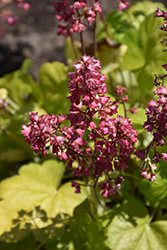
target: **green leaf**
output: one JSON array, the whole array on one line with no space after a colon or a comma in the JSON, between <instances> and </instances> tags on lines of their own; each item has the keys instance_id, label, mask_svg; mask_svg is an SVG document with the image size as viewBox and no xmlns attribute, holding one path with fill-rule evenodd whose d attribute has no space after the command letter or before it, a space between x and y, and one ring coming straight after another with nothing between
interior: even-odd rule
<instances>
[{"instance_id":1,"label":"green leaf","mask_svg":"<svg viewBox=\"0 0 167 250\"><path fill-rule=\"evenodd\" d=\"M76 217L73 224L72 225L72 229L71 234L73 241L74 246L76 250L95 250L93 249L99 250L103 249L104 250L108 250L110 249L106 246L105 242L107 238L106 234L106 230L103 226L102 223L97 222L99 221L93 221L88 214L85 215L80 217Z\"/></svg>"},{"instance_id":2,"label":"green leaf","mask_svg":"<svg viewBox=\"0 0 167 250\"><path fill-rule=\"evenodd\" d=\"M14 150L9 150L2 152L1 151L0 157L0 161L13 162L17 162L21 161L22 162L27 159L27 156L25 151L17 149L12 149Z\"/></svg>"},{"instance_id":3,"label":"green leaf","mask_svg":"<svg viewBox=\"0 0 167 250\"><path fill-rule=\"evenodd\" d=\"M64 234L62 235L56 235L58 236L54 238L56 239L50 243L44 245L46 249L47 250L56 250L58 249L63 250L67 249L68 250L74 250L74 246L73 246L71 234L69 229L65 229L67 230L64 230Z\"/></svg>"},{"instance_id":4,"label":"green leaf","mask_svg":"<svg viewBox=\"0 0 167 250\"><path fill-rule=\"evenodd\" d=\"M29 102L31 98L26 98L31 96L32 90L32 85L35 84L33 80L31 75L27 73L27 71L30 67L32 63L29 59L28 59L24 61L22 67L18 70L12 73L8 74L1 78L0 79L0 87L3 87L7 89L8 91L8 96L11 100L11 101L10 105L13 101L13 105L14 103L17 108L17 105L21 106L24 105Z\"/></svg>"},{"instance_id":5,"label":"green leaf","mask_svg":"<svg viewBox=\"0 0 167 250\"><path fill-rule=\"evenodd\" d=\"M121 67L126 70L134 70L143 67L145 64L145 60L142 49L141 48L139 44L139 37L140 35L138 30L132 29L128 29L126 33L125 31L125 35L122 42L128 46L128 49L123 58L123 60L121 64Z\"/></svg>"},{"instance_id":6,"label":"green leaf","mask_svg":"<svg viewBox=\"0 0 167 250\"><path fill-rule=\"evenodd\" d=\"M17 230L19 234L18 226L20 229L24 228L24 224L28 225L25 234L29 232L30 229L43 228L53 223L53 219L57 216L62 213L71 216L73 215L74 208L84 201L87 196L86 190L82 187L82 193L78 195L74 193L74 189L72 188L70 182L66 183L59 188L64 172L64 167L63 163L53 160L47 160L41 165L35 163L31 163L27 165L22 166L19 170L19 175L12 177L2 181L0 187L0 197L2 200L0 203L0 220L3 226L2 225L0 229L0 233L4 241L5 233L11 231L12 227ZM22 235L15 236L15 232L10 240L16 241L21 239ZM20 211L24 211L23 216L23 220L20 216Z\"/></svg>"},{"instance_id":7,"label":"green leaf","mask_svg":"<svg viewBox=\"0 0 167 250\"><path fill-rule=\"evenodd\" d=\"M138 108L137 111L138 109L138 113L134 114L133 114L130 112L128 112L128 116L131 121L131 123L134 125L132 126L136 126L142 124L146 121L147 118L145 112L146 114L146 110L142 108ZM143 127L142 125L142 129L143 131Z\"/></svg>"},{"instance_id":8,"label":"green leaf","mask_svg":"<svg viewBox=\"0 0 167 250\"><path fill-rule=\"evenodd\" d=\"M52 222L49 226L41 228L33 228L33 234L36 240L44 244L51 242L56 239L60 239L64 236L66 227L69 225L67 224L70 220L69 216L62 214L59 215L55 217L55 218L51 220ZM43 217L43 220L47 221L48 219L45 212L45 214L44 215L44 211L39 208L38 209L39 215Z\"/></svg>"},{"instance_id":9,"label":"green leaf","mask_svg":"<svg viewBox=\"0 0 167 250\"><path fill-rule=\"evenodd\" d=\"M24 250L22 249L27 250L32 250L36 248L34 247L38 244L37 243L32 234L29 235L24 239L16 243L10 243L0 242L0 249L3 250Z\"/></svg>"},{"instance_id":10,"label":"green leaf","mask_svg":"<svg viewBox=\"0 0 167 250\"><path fill-rule=\"evenodd\" d=\"M146 92L146 90L152 89L153 80L154 78L154 74L164 74L164 69L160 66L166 62L166 54L162 52L164 51L159 41L163 40L164 34L159 28L161 26L162 22L160 19L156 18L152 14L144 19L140 27L139 31L134 29L128 30L125 34L123 41L128 47L127 53L125 55L121 64L121 68L128 70L137 70L136 73L137 77L137 81L142 92Z\"/></svg>"},{"instance_id":11,"label":"green leaf","mask_svg":"<svg viewBox=\"0 0 167 250\"><path fill-rule=\"evenodd\" d=\"M69 83L68 82L68 77L67 75L68 69L63 63L59 62L55 62L51 63L45 63L40 67L38 81L38 85L43 97L43 106L47 111L49 114L53 113L57 114L61 113L66 114L69 106L69 101L67 100L68 88Z\"/></svg>"},{"instance_id":12,"label":"green leaf","mask_svg":"<svg viewBox=\"0 0 167 250\"><path fill-rule=\"evenodd\" d=\"M118 47L110 47L106 44L107 45L102 45L102 46L98 48L97 52L97 56L99 59L101 63L102 67L106 67L105 71L106 69L108 72L110 68L110 72L111 71L121 62L122 58L126 51L127 47L123 44Z\"/></svg>"},{"instance_id":13,"label":"green leaf","mask_svg":"<svg viewBox=\"0 0 167 250\"><path fill-rule=\"evenodd\" d=\"M0 203L0 218L1 222L0 235L0 241L4 241L8 243L14 243L26 237L30 232L30 224L31 223L27 222L26 218L22 218L25 219L22 221L18 215L13 209L12 211L12 204L2 201Z\"/></svg>"},{"instance_id":14,"label":"green leaf","mask_svg":"<svg viewBox=\"0 0 167 250\"><path fill-rule=\"evenodd\" d=\"M161 18L154 18L155 11L158 7L161 9L166 10L164 6L160 3L153 3L149 1L142 1L144 2L139 2L132 6L123 13L115 11L110 12L107 16L106 21L109 32L111 35L112 39L119 43L123 43L128 47L127 51L123 57L122 63L119 58L119 63L112 63L112 65L106 65L104 64L108 71L107 78L107 82L109 86L109 90L111 94L113 94L113 90L111 85L124 84L128 89L128 93L132 92L131 89L135 89L135 95L129 94L129 99L132 105L139 101L139 97L142 104L146 105L148 101L152 98L149 93L153 86L154 74L164 74L164 69L160 66L166 62L166 55L163 51L163 47L161 46L160 41L162 41L165 33L158 28L163 24ZM128 75L124 75L125 70L135 73L135 81L139 87L138 89L134 86L132 87L134 80L128 78ZM112 55L111 51L103 46L103 50L101 55L103 62L105 58L109 58L110 62L110 56ZM99 37L104 37L105 29L100 27ZM121 73L119 68L120 64L124 72ZM130 86L128 88L128 82L130 82Z\"/></svg>"},{"instance_id":15,"label":"green leaf","mask_svg":"<svg viewBox=\"0 0 167 250\"><path fill-rule=\"evenodd\" d=\"M113 12L113 10L108 13L106 17L106 22L108 30L109 33L111 38L119 43L121 43L125 33L128 29L133 28L137 30L139 29L141 24L149 14L155 15L154 14L158 6L161 10L167 11L163 4L158 2L154 3L150 1L138 1L131 6L125 11L123 12L115 10ZM98 29L98 39L106 38L106 34L105 30L104 25L100 25Z\"/></svg>"},{"instance_id":16,"label":"green leaf","mask_svg":"<svg viewBox=\"0 0 167 250\"><path fill-rule=\"evenodd\" d=\"M108 227L108 239L107 243L111 250L132 250L136 249L141 250L151 250L160 249L165 250L167 243L167 221L160 221L149 224L150 220L147 210L143 204L138 200L134 198L130 199L124 204L118 208L118 212L111 222Z\"/></svg>"},{"instance_id":17,"label":"green leaf","mask_svg":"<svg viewBox=\"0 0 167 250\"><path fill-rule=\"evenodd\" d=\"M28 58L24 60L22 65L20 69L19 70L22 74L27 73L27 72L33 65L33 61L32 63L31 59Z\"/></svg>"},{"instance_id":18,"label":"green leaf","mask_svg":"<svg viewBox=\"0 0 167 250\"><path fill-rule=\"evenodd\" d=\"M132 24L129 24L126 20L122 20L123 18L123 12L115 10L113 10L107 14L106 18L106 22L108 30L109 33L111 38L119 43L121 43L121 40L124 35L125 30L126 30L130 27L132 27ZM104 25L100 25L98 31L98 39L106 38L107 35L106 34Z\"/></svg>"},{"instance_id":19,"label":"green leaf","mask_svg":"<svg viewBox=\"0 0 167 250\"><path fill-rule=\"evenodd\" d=\"M167 197L167 176L166 161L165 163L162 159L159 164L159 168L156 174L156 180L153 182L148 182L147 180L143 179L139 184L140 192L144 194L151 203L156 207L161 205L164 203L166 203Z\"/></svg>"},{"instance_id":20,"label":"green leaf","mask_svg":"<svg viewBox=\"0 0 167 250\"><path fill-rule=\"evenodd\" d=\"M160 202L164 200L167 196L167 187L166 189L167 183L167 179L162 179L159 173L156 174L156 179L155 181L150 183L146 180L142 180L139 184L141 194L142 192L152 204L157 207L158 206L160 205Z\"/></svg>"},{"instance_id":21,"label":"green leaf","mask_svg":"<svg viewBox=\"0 0 167 250\"><path fill-rule=\"evenodd\" d=\"M138 1L128 8L124 13L122 20L126 20L127 22L131 22L134 28L139 29L141 24L145 19L147 16L151 14L154 15L154 14L158 6L160 9L165 11L165 8L163 4L159 2L156 2L154 3L150 1Z\"/></svg>"}]
</instances>

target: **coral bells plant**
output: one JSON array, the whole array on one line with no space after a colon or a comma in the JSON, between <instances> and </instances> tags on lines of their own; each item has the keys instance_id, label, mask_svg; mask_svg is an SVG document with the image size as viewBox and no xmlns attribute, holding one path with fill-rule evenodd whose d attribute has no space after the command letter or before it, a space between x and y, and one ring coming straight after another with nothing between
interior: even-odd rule
<instances>
[{"instance_id":1,"label":"coral bells plant","mask_svg":"<svg viewBox=\"0 0 167 250\"><path fill-rule=\"evenodd\" d=\"M5 178L0 183L0 249L24 249L23 245L28 249L68 249L75 250L82 249L101 250L122 249L126 250L145 249L166 249L167 243L167 167L167 94L166 81L167 73L166 54L162 52L162 46L167 45L167 40L163 35L163 31L167 31L167 11L163 5L149 1L141 1L126 10L129 4L125 1L118 0L118 10L111 11L104 20L100 2L81 0L75 1L60 0L52 2L56 12L57 21L61 22L58 27L58 35L69 36L66 42L65 54L68 66L61 62L45 63L40 68L37 84L27 72L29 63L25 62L21 69L11 75L3 77L0 82L0 113L2 120L0 127L1 131L0 150L0 177ZM84 32L89 25L93 25L93 43L84 49ZM101 19L100 26L96 19L98 14ZM74 41L74 37L80 38L80 43ZM27 111L29 111L29 122L27 122ZM78 32L80 36L74 36L74 32ZM165 19L162 25L160 18ZM5 176L3 171L8 172ZM34 152L39 155L35 157Z\"/></svg>"},{"instance_id":2,"label":"coral bells plant","mask_svg":"<svg viewBox=\"0 0 167 250\"><path fill-rule=\"evenodd\" d=\"M40 118L37 113L29 113L30 119L30 124L23 126L23 133L26 138L26 142L31 144L36 153L40 151L45 155L46 153L45 147L49 143L52 148L52 153L65 162L67 162L67 168L72 168L76 160L78 165L72 173L77 177L87 177L87 180L93 178L96 184L99 177L104 176L105 181L100 184L102 193L105 197L116 193L121 186L123 180L122 176L112 177L113 172L119 172L127 168L130 156L134 150L134 144L137 140L137 131L132 126L129 119L121 116L113 117L117 112L117 108L120 102L117 97L114 102L110 101L110 97L106 97L107 88L104 75L100 74L100 61L96 60L92 57L84 55L81 60L73 65L75 72L68 73L70 77L69 85L70 94L69 98L71 103L68 116L42 115ZM126 89L117 85L116 93L119 98ZM62 126L63 120L69 120L71 127ZM76 187L75 192L80 192L79 183L73 182L72 185ZM88 133L88 140L85 140L85 133ZM122 100L128 100L126 95ZM89 145L92 140L93 146Z\"/></svg>"},{"instance_id":3,"label":"coral bells plant","mask_svg":"<svg viewBox=\"0 0 167 250\"><path fill-rule=\"evenodd\" d=\"M100 73L100 61L88 55L84 55L72 65L76 72L69 72L69 99L71 103L69 110L69 114L65 116L61 115L43 115L39 117L37 113L29 113L30 119L30 124L21 126L23 127L22 132L26 139L26 141L36 153L41 152L44 156L46 153L46 146L50 145L53 154L66 163L67 168L72 168L72 173L75 177L85 179L85 185L90 186L90 180L94 181L93 187L100 186L103 196L114 195L120 189L124 179L121 172L128 168L130 160L133 154L142 160L141 169L141 176L150 181L156 180L155 171L157 168L156 164L161 158L167 162L167 154L159 151L157 147L165 145L163 138L167 136L166 125L166 102L167 90L163 85L163 81L159 82L157 76L154 84L157 88L153 94L160 96L158 100L149 102L149 106L146 110L147 121L144 124L144 129L151 133L153 139L147 147L136 151L134 145L137 141L137 131L134 129L128 116L128 112L134 114L138 112L136 107L128 109L125 104L128 100L127 89L119 85L115 89L116 98L113 102L107 95L106 77ZM88 25L95 22L96 12L102 13L101 7L99 2L95 2L91 7L86 7L86 1L76 1L73 5L69 5L68 0L64 0L53 4L57 12L62 12L57 17L58 21L64 20L67 24L58 26L58 33L67 36L74 32L83 32L86 28L83 24L83 18L87 19ZM80 185L77 181L72 181L72 186L75 187L75 192L80 193ZM123 105L124 113L124 117L119 115L117 109L119 105ZM166 17L164 12L157 11L156 16L161 16ZM63 121L68 121L70 126L63 125ZM150 151L154 152L153 158L149 157ZM124 2L127 8L129 3ZM165 68L167 65L161 65Z\"/></svg>"}]
</instances>

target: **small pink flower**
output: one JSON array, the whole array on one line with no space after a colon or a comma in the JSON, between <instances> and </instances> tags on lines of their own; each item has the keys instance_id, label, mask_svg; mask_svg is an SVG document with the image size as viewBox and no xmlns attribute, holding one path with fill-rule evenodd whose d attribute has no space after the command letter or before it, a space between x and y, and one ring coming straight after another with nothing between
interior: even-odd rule
<instances>
[{"instance_id":1,"label":"small pink flower","mask_svg":"<svg viewBox=\"0 0 167 250\"><path fill-rule=\"evenodd\" d=\"M31 8L30 4L21 2L22 3L20 3L16 6L20 9L25 10L25 11L30 9Z\"/></svg>"},{"instance_id":2,"label":"small pink flower","mask_svg":"<svg viewBox=\"0 0 167 250\"><path fill-rule=\"evenodd\" d=\"M31 131L31 126L29 125L22 125L23 130L21 131L22 133L25 137L29 136L29 135Z\"/></svg>"},{"instance_id":3,"label":"small pink flower","mask_svg":"<svg viewBox=\"0 0 167 250\"><path fill-rule=\"evenodd\" d=\"M161 153L160 155L165 162L167 162L167 153Z\"/></svg>"},{"instance_id":4,"label":"small pink flower","mask_svg":"<svg viewBox=\"0 0 167 250\"><path fill-rule=\"evenodd\" d=\"M162 11L158 8L157 7L156 13L157 14L153 16L156 17L162 17L164 15L164 11Z\"/></svg>"},{"instance_id":5,"label":"small pink flower","mask_svg":"<svg viewBox=\"0 0 167 250\"><path fill-rule=\"evenodd\" d=\"M7 23L11 26L13 26L19 19L19 17L18 16L14 16L14 17L11 16L7 18Z\"/></svg>"},{"instance_id":6,"label":"small pink flower","mask_svg":"<svg viewBox=\"0 0 167 250\"><path fill-rule=\"evenodd\" d=\"M117 96L122 96L124 92L128 91L127 90L126 88L119 85L117 85L115 90L114 90Z\"/></svg>"},{"instance_id":7,"label":"small pink flower","mask_svg":"<svg viewBox=\"0 0 167 250\"><path fill-rule=\"evenodd\" d=\"M93 5L93 11L97 12L102 13L102 9L100 3L99 2L95 2Z\"/></svg>"},{"instance_id":8,"label":"small pink flower","mask_svg":"<svg viewBox=\"0 0 167 250\"><path fill-rule=\"evenodd\" d=\"M97 127L95 123L92 121L89 123L89 125L92 130Z\"/></svg>"},{"instance_id":9,"label":"small pink flower","mask_svg":"<svg viewBox=\"0 0 167 250\"><path fill-rule=\"evenodd\" d=\"M131 108L130 111L132 114L137 114L138 112L137 107L133 107L135 108Z\"/></svg>"},{"instance_id":10,"label":"small pink flower","mask_svg":"<svg viewBox=\"0 0 167 250\"><path fill-rule=\"evenodd\" d=\"M119 1L119 6L118 10L122 11L123 10L127 9L129 5L129 2L125 1Z\"/></svg>"},{"instance_id":11,"label":"small pink flower","mask_svg":"<svg viewBox=\"0 0 167 250\"><path fill-rule=\"evenodd\" d=\"M72 187L75 187L75 193L78 193L76 194L81 193L80 186L77 182L73 181L72 182Z\"/></svg>"},{"instance_id":12,"label":"small pink flower","mask_svg":"<svg viewBox=\"0 0 167 250\"><path fill-rule=\"evenodd\" d=\"M166 64L160 66L162 66L167 72L167 62Z\"/></svg>"}]
</instances>

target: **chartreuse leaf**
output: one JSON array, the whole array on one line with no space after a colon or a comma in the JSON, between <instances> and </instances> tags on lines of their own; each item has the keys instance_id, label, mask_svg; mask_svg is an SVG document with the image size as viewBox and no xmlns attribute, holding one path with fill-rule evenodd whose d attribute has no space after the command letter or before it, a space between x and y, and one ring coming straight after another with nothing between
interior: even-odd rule
<instances>
[{"instance_id":1,"label":"chartreuse leaf","mask_svg":"<svg viewBox=\"0 0 167 250\"><path fill-rule=\"evenodd\" d=\"M117 213L112 220L108 227L108 236L107 245L113 250L135 250L133 249L142 250L153 250L158 249L165 250L167 245L167 220L154 222L150 224L150 219L147 210L143 204L138 200L134 198L131 198L124 204L119 207Z\"/></svg>"},{"instance_id":2,"label":"chartreuse leaf","mask_svg":"<svg viewBox=\"0 0 167 250\"><path fill-rule=\"evenodd\" d=\"M69 106L69 102L66 98L68 93L68 85L69 85L68 81L69 79L67 73L68 73L68 69L63 63L59 62L55 62L51 63L45 63L40 67L38 79L38 85L43 97L43 106L47 111L49 113L59 114L60 113L66 114L68 110Z\"/></svg>"},{"instance_id":3,"label":"chartreuse leaf","mask_svg":"<svg viewBox=\"0 0 167 250\"><path fill-rule=\"evenodd\" d=\"M72 216L74 208L84 201L87 196L86 190L83 187L81 195L76 195L71 187L71 182L66 183L59 188L64 172L64 167L63 163L53 160L47 160L41 165L34 163L22 166L19 170L19 175L3 180L0 185L0 197L2 200L0 203L0 217L1 225L0 230L1 240L16 241L21 239L29 233L30 229L35 230L46 227L52 224L54 219L61 214ZM62 226L59 219L57 225Z\"/></svg>"},{"instance_id":4,"label":"chartreuse leaf","mask_svg":"<svg viewBox=\"0 0 167 250\"><path fill-rule=\"evenodd\" d=\"M8 90L5 88L0 88L0 98L2 98L3 100L7 100L6 99L8 95Z\"/></svg>"},{"instance_id":5,"label":"chartreuse leaf","mask_svg":"<svg viewBox=\"0 0 167 250\"><path fill-rule=\"evenodd\" d=\"M162 205L163 204L167 203L167 163L163 161L162 160L159 164L159 168L156 174L156 180L153 182L149 182L146 180L145 179L141 180L139 184L140 192L144 194L151 203L153 206L157 207Z\"/></svg>"}]
</instances>

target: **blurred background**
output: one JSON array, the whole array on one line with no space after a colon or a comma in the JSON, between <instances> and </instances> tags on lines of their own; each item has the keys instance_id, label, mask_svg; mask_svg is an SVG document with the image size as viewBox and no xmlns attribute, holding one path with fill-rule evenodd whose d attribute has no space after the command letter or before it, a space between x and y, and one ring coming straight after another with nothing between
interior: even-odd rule
<instances>
[{"instance_id":1,"label":"blurred background","mask_svg":"<svg viewBox=\"0 0 167 250\"><path fill-rule=\"evenodd\" d=\"M57 36L57 21L55 17L55 12L50 0L30 0L26 1L32 6L28 11L22 11L17 9L15 5L11 7L15 15L19 15L20 19L14 26L5 25L5 31L4 35L0 39L0 77L7 73L11 72L15 70L21 66L23 60L28 57L33 61L33 65L30 71L34 78L37 79L38 70L41 64L45 62L49 62L58 61L65 62L64 51L65 42L65 38L61 36ZM115 0L102 0L101 3L104 14L105 14L112 9L118 9L118 2ZM85 34L87 42L91 41L91 36L88 30ZM161 0L162 3L167 7L167 0ZM129 0L130 6L137 0Z\"/></svg>"}]
</instances>

